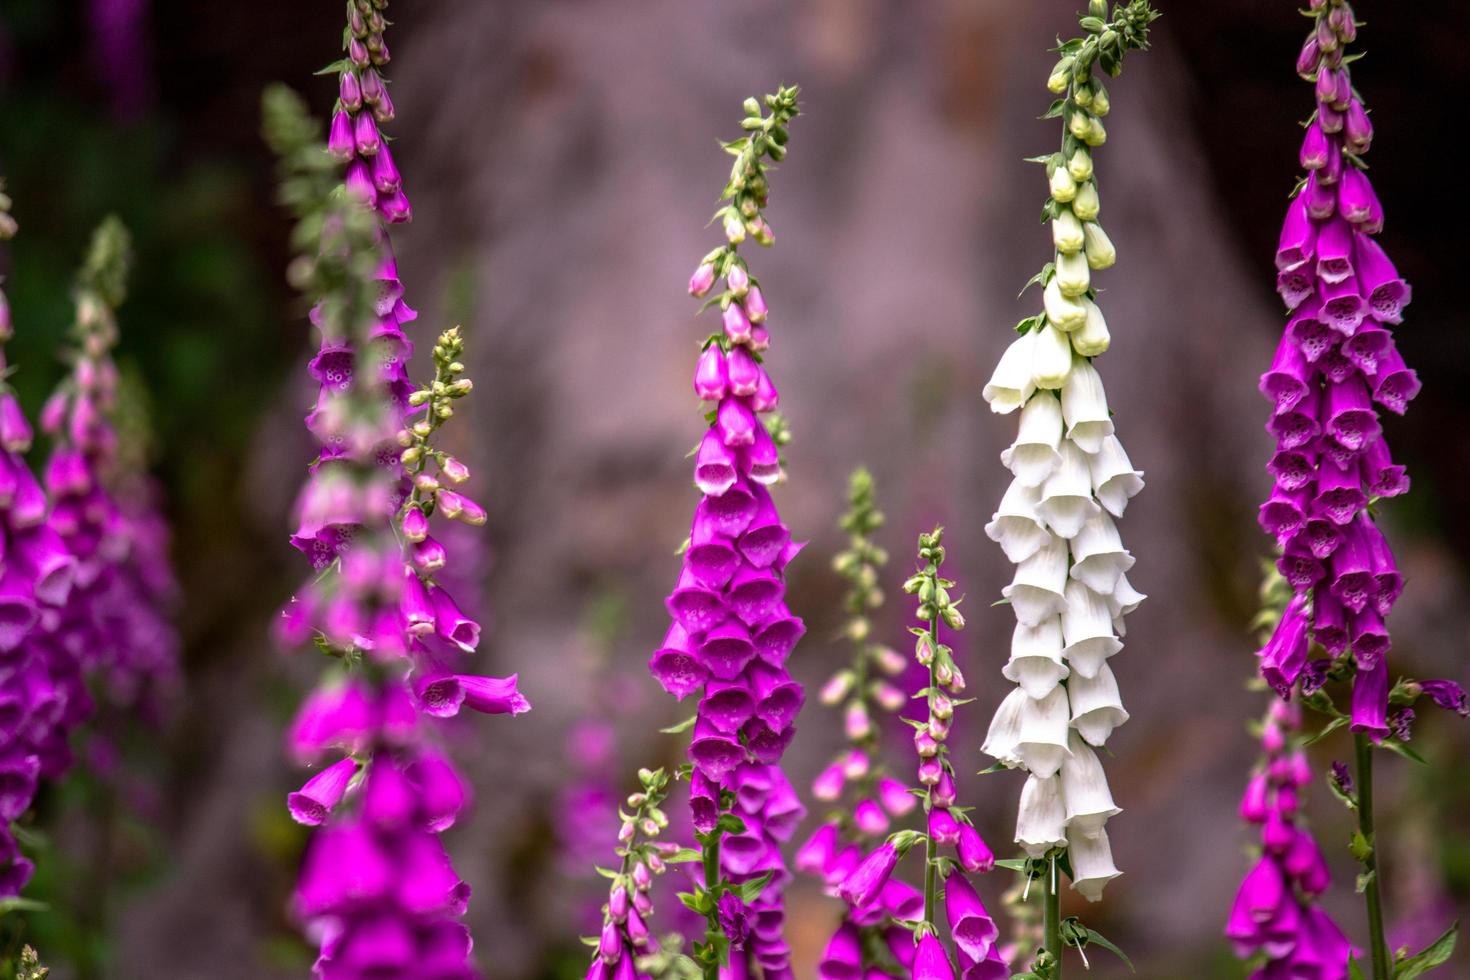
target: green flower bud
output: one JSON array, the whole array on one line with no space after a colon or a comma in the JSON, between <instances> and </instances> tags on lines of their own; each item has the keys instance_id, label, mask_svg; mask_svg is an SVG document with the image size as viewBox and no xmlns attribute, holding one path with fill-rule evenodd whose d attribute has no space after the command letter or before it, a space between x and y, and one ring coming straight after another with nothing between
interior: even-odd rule
<instances>
[{"instance_id":1,"label":"green flower bud","mask_svg":"<svg viewBox=\"0 0 1470 980\"><path fill-rule=\"evenodd\" d=\"M1047 82L1047 89L1056 95L1065 92L1070 81L1073 60L1070 56L1060 59L1053 68Z\"/></svg>"},{"instance_id":2,"label":"green flower bud","mask_svg":"<svg viewBox=\"0 0 1470 980\"><path fill-rule=\"evenodd\" d=\"M1078 185L1067 170L1058 168L1052 175L1049 182L1050 186L1050 194L1053 199L1061 203L1072 202L1077 193Z\"/></svg>"},{"instance_id":3,"label":"green flower bud","mask_svg":"<svg viewBox=\"0 0 1470 980\"><path fill-rule=\"evenodd\" d=\"M1116 261L1116 251L1110 239L1100 225L1094 222L1087 222L1082 226L1085 240L1085 248L1088 265L1096 271L1111 267Z\"/></svg>"},{"instance_id":4,"label":"green flower bud","mask_svg":"<svg viewBox=\"0 0 1470 980\"><path fill-rule=\"evenodd\" d=\"M1069 132L1076 138L1085 142L1090 129L1092 117L1086 111L1078 110L1070 114L1067 124Z\"/></svg>"},{"instance_id":5,"label":"green flower bud","mask_svg":"<svg viewBox=\"0 0 1470 980\"><path fill-rule=\"evenodd\" d=\"M1100 211L1100 202L1095 182L1089 181L1079 185L1075 197L1072 202L1073 210L1078 218L1085 222L1095 221Z\"/></svg>"},{"instance_id":6,"label":"green flower bud","mask_svg":"<svg viewBox=\"0 0 1470 980\"><path fill-rule=\"evenodd\" d=\"M1099 146L1106 142L1107 135L1101 119L1096 116L1089 117L1088 127L1085 135L1079 136L1088 146Z\"/></svg>"}]
</instances>

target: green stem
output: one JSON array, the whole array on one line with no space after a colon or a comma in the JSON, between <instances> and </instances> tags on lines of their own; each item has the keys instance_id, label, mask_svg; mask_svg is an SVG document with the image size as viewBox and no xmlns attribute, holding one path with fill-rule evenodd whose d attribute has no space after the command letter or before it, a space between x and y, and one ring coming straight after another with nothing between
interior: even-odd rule
<instances>
[{"instance_id":1,"label":"green stem","mask_svg":"<svg viewBox=\"0 0 1470 980\"><path fill-rule=\"evenodd\" d=\"M717 827L703 847L703 862L706 893L713 893L720 883L720 860L721 832ZM710 945L712 951L720 931L718 913L713 907L708 914L708 920L706 940ZM718 956L703 962L704 980L719 980L720 968Z\"/></svg>"},{"instance_id":2,"label":"green stem","mask_svg":"<svg viewBox=\"0 0 1470 980\"><path fill-rule=\"evenodd\" d=\"M925 898L924 921L932 926L935 922L937 898L937 868L938 846L932 834L926 834ZM940 615L936 612L929 622L929 631L934 657L929 664L929 680L928 685L931 690L937 686L936 665L938 660L939 648L938 621ZM932 811L933 787L927 787L925 814ZM931 707L930 721L934 720Z\"/></svg>"},{"instance_id":3,"label":"green stem","mask_svg":"<svg viewBox=\"0 0 1470 980\"><path fill-rule=\"evenodd\" d=\"M1364 734L1355 734L1356 761L1358 788L1357 810L1359 818L1359 830L1370 849L1363 864L1369 882L1364 890L1370 937L1372 972L1373 980L1390 980L1390 961L1384 930L1380 878L1378 866L1373 813L1373 791L1372 744Z\"/></svg>"},{"instance_id":4,"label":"green stem","mask_svg":"<svg viewBox=\"0 0 1470 980\"><path fill-rule=\"evenodd\" d=\"M1055 856L1048 856L1048 864L1043 891L1044 917L1044 948L1052 954L1055 965L1051 980L1060 980L1062 972L1062 959L1063 947L1060 928L1060 899L1058 883L1058 873Z\"/></svg>"}]
</instances>

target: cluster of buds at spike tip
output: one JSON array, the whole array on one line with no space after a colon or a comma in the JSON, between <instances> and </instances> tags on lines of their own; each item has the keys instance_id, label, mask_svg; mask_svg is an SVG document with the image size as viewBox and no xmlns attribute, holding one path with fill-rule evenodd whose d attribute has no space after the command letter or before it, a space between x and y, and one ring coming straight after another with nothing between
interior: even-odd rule
<instances>
[{"instance_id":1,"label":"cluster of buds at spike tip","mask_svg":"<svg viewBox=\"0 0 1470 980\"><path fill-rule=\"evenodd\" d=\"M387 222L398 223L411 220L411 207L403 188L402 178L389 148L389 139L379 128L394 119L395 111L383 71L391 57L384 37L387 0L347 0L343 45L347 55L326 70L338 73L339 93L330 124L328 146L331 153L347 165L346 184L349 191L374 207Z\"/></svg>"},{"instance_id":2,"label":"cluster of buds at spike tip","mask_svg":"<svg viewBox=\"0 0 1470 980\"><path fill-rule=\"evenodd\" d=\"M1372 126L1350 77L1348 45L1356 38L1357 25L1347 2L1322 2L1310 11L1314 25L1298 57L1297 72L1315 84L1316 109L1306 126L1299 160L1306 173L1290 203L1276 254L1279 290L1290 316L1269 370L1261 376L1260 389L1274 409L1266 429L1276 438L1276 451L1267 468L1275 481L1269 499L1260 507L1259 522L1281 550L1278 566L1297 594L1276 632L1259 653L1262 676L1285 698L1300 677L1310 705L1330 707L1326 694L1315 693L1326 678L1351 682L1351 728L1377 742L1408 737L1408 715L1390 718L1387 617L1403 588L1403 578L1371 508L1377 500L1406 493L1410 484L1404 468L1393 461L1379 421L1380 407L1401 415L1421 385L1396 348L1391 328L1401 323L1412 292L1374 238L1383 226L1383 212L1362 160L1371 143ZM1309 641L1315 641L1328 656L1309 661Z\"/></svg>"},{"instance_id":3,"label":"cluster of buds at spike tip","mask_svg":"<svg viewBox=\"0 0 1470 980\"><path fill-rule=\"evenodd\" d=\"M656 839L668 826L668 818L661 808L669 792L670 779L664 770L639 770L641 790L627 797L626 810L619 810L620 824L617 853L621 860L619 870L597 869L611 881L608 901L603 907L603 927L598 937L583 940L595 950L586 980L643 980L653 971L639 967L638 960L659 952L659 945L650 930L649 920L654 911L652 890L655 878L664 874L670 864L698 859L695 852Z\"/></svg>"},{"instance_id":4,"label":"cluster of buds at spike tip","mask_svg":"<svg viewBox=\"0 0 1470 980\"><path fill-rule=\"evenodd\" d=\"M941 642L941 625L956 632L964 627L959 600L949 594L955 583L939 573L945 557L942 528L918 536L918 571L905 582L903 591L916 597L915 659L929 671L929 685L913 696L927 700L927 720L912 723L917 761L917 794L926 823L924 830L899 830L861 860L836 889L849 904L855 920L884 922L886 929L867 943L868 954L893 958L876 966L878 976L909 976L931 980L1003 980L1011 975L997 945L998 929L967 875L992 870L996 860L968 817L968 808L958 805L956 778L948 746L955 708L969 702L958 697L965 687L949 646ZM824 955L824 979L867 975L852 958L863 938L855 929L834 939ZM891 877L901 859L920 843L925 847L925 886L919 893ZM937 908L941 886L954 957L940 939Z\"/></svg>"},{"instance_id":5,"label":"cluster of buds at spike tip","mask_svg":"<svg viewBox=\"0 0 1470 980\"><path fill-rule=\"evenodd\" d=\"M762 210L767 200L766 160L784 157L788 123L798 112L796 87L765 97L766 115L756 100L746 100L745 135L724 147L736 160L718 215L728 241L703 258L689 285L694 296L708 296L722 280L724 288L703 305L722 307L722 330L707 338L692 379L695 393L710 406L707 430L694 455L694 481L703 496L695 514L678 581L666 604L673 623L648 664L657 681L675 697L699 696L689 749L693 824L708 854L720 854L715 885L728 881L746 887L752 929L738 951L722 920L711 913L711 935L700 948L705 970L718 969L735 952L769 980L790 976L790 950L783 937L784 907L781 894L790 877L780 851L805 813L778 763L792 739L804 692L787 671L786 662L806 627L784 604L786 566L801 548L782 521L768 488L783 477L779 447L787 440L784 424L770 417L780 398L762 360L769 343L767 304L739 249L747 234L763 245L772 241ZM740 816L726 812L732 801Z\"/></svg>"},{"instance_id":6,"label":"cluster of buds at spike tip","mask_svg":"<svg viewBox=\"0 0 1470 980\"><path fill-rule=\"evenodd\" d=\"M483 523L480 507L447 486L469 476L463 465L438 450L431 439L471 387L462 368L463 344L457 329L444 332L434 349L435 379L423 388L409 384L404 363L409 347L400 327L412 315L402 303L380 219L309 151L320 136L297 97L276 89L266 97L266 133L284 163L283 199L295 206L299 219L296 240L306 252L294 265L294 281L314 300L313 319L322 333L323 350L311 364L327 399L322 449L301 498L296 542L319 569L283 615L281 636L292 647L310 641L337 660L299 710L287 741L296 760L320 768L286 803L296 821L319 829L308 846L295 898L295 911L322 945L315 972L328 978L415 974L465 980L479 975L470 962L471 936L462 921L470 889L459 879L439 838L468 803L469 789L436 745L434 724L467 708L484 713L517 715L531 708L512 678L493 678L459 672L463 661L477 650L481 629L440 584L448 557L430 533L432 516Z\"/></svg>"},{"instance_id":7,"label":"cluster of buds at spike tip","mask_svg":"<svg viewBox=\"0 0 1470 980\"><path fill-rule=\"evenodd\" d=\"M1110 104L1095 72L1117 75L1126 51L1147 48L1147 26L1157 15L1144 0L1136 0L1107 14L1106 3L1094 3L1080 22L1087 36L1066 41L1047 85L1059 97L1046 115L1064 123L1061 151L1043 158L1050 188L1042 216L1051 223L1055 256L1031 282L1043 288L1043 312L1022 321L983 394L996 414L1021 413L1017 438L1000 456L1014 477L986 531L1018 568L1003 593L1017 619L1004 676L1017 685L994 716L982 750L1003 766L1029 773L1021 797L1015 840L1033 859L1069 849L1072 887L1093 901L1117 874L1104 824L1119 810L1113 803L1097 751L1127 718L1108 660L1123 648L1124 619L1143 599L1125 575L1134 563L1114 523L1144 484L1122 447L1094 359L1106 351L1110 340L1089 274L1114 264L1115 250L1098 223L1099 201L1092 151L1104 138L1101 120Z\"/></svg>"},{"instance_id":8,"label":"cluster of buds at spike tip","mask_svg":"<svg viewBox=\"0 0 1470 980\"><path fill-rule=\"evenodd\" d=\"M812 782L812 795L831 808L821 824L796 853L796 869L819 877L831 896L870 851L890 832L892 823L911 814L919 801L906 784L890 775L881 755L882 715L896 713L909 699L895 681L907 667L907 659L875 638L870 616L885 602L878 576L889 556L872 538L885 521L875 502L872 476L861 468L850 478L847 510L839 524L849 537L849 546L834 558L833 569L850 583L844 601L848 621L843 635L853 646L852 663L838 670L821 689L821 703L841 710L846 744ZM923 895L912 886L895 879L886 885L879 901L860 909L845 905L842 919L828 944L817 971L824 980L881 973L899 962L886 942L890 937L898 941L897 953L905 956L913 950L907 932L895 928L895 920L913 918L922 905Z\"/></svg>"}]
</instances>

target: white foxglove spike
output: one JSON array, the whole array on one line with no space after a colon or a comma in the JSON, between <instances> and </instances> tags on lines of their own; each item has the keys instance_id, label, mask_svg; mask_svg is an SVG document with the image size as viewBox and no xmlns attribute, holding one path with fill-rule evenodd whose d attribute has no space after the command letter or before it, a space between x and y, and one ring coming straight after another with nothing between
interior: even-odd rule
<instances>
[{"instance_id":1,"label":"white foxglove spike","mask_svg":"<svg viewBox=\"0 0 1470 980\"><path fill-rule=\"evenodd\" d=\"M1099 452L1105 439L1114 434L1114 426L1108 407L1102 379L1089 360L1080 357L1075 359L1066 385L1062 390L1061 405L1067 436L1088 454Z\"/></svg>"},{"instance_id":2,"label":"white foxglove spike","mask_svg":"<svg viewBox=\"0 0 1470 980\"><path fill-rule=\"evenodd\" d=\"M1069 831L1067 844L1069 857L1073 872L1071 887L1091 902L1098 902L1107 883L1121 874L1114 863L1106 830L1099 830L1094 834Z\"/></svg>"},{"instance_id":3,"label":"white foxglove spike","mask_svg":"<svg viewBox=\"0 0 1470 980\"><path fill-rule=\"evenodd\" d=\"M997 709L992 719L986 738L981 747L981 751L1003 765L1014 768L1021 763L1016 751L1020 738L1021 713L1028 696L1019 687L1012 690Z\"/></svg>"},{"instance_id":4,"label":"white foxglove spike","mask_svg":"<svg viewBox=\"0 0 1470 980\"><path fill-rule=\"evenodd\" d=\"M1048 392L1038 392L1026 404L1021 413L1017 437L1011 446L1001 453L1001 462L1010 469L1017 481L1029 487L1038 487L1055 471L1060 462L1058 450L1063 436L1063 418L1061 402Z\"/></svg>"},{"instance_id":5,"label":"white foxglove spike","mask_svg":"<svg viewBox=\"0 0 1470 980\"><path fill-rule=\"evenodd\" d=\"M1091 300L1083 299L1085 317L1083 325L1071 335L1074 348L1078 354L1084 357L1095 357L1106 352L1110 345L1110 333L1100 308Z\"/></svg>"},{"instance_id":6,"label":"white foxglove spike","mask_svg":"<svg viewBox=\"0 0 1470 980\"><path fill-rule=\"evenodd\" d=\"M1019 481L1012 481L990 523L985 526L986 535L1001 545L1009 561L1017 564L1031 557L1051 538L1037 511L1040 495L1039 487L1027 487Z\"/></svg>"},{"instance_id":7,"label":"white foxglove spike","mask_svg":"<svg viewBox=\"0 0 1470 980\"><path fill-rule=\"evenodd\" d=\"M1032 364L1032 382L1036 388L1056 390L1064 386L1072 366L1072 348L1067 336L1051 323L1047 323L1037 330L1030 331L1035 337Z\"/></svg>"},{"instance_id":8,"label":"white foxglove spike","mask_svg":"<svg viewBox=\"0 0 1470 980\"><path fill-rule=\"evenodd\" d=\"M1014 340L1003 354L982 394L993 411L998 414L1008 414L1023 406L1036 389L1032 380L1035 340L1035 331L1031 331Z\"/></svg>"},{"instance_id":9,"label":"white foxglove spike","mask_svg":"<svg viewBox=\"0 0 1470 980\"><path fill-rule=\"evenodd\" d=\"M1070 756L1064 761L1060 770L1069 834L1082 833L1086 834L1101 831L1109 818L1121 812L1113 800L1102 764L1093 749L1074 730L1069 737Z\"/></svg>"},{"instance_id":10,"label":"white foxglove spike","mask_svg":"<svg viewBox=\"0 0 1470 980\"><path fill-rule=\"evenodd\" d=\"M1107 659L1121 650L1123 645L1114 634L1112 617L1105 599L1074 579L1066 587L1061 621L1065 645L1063 655L1073 672L1087 678L1095 677Z\"/></svg>"},{"instance_id":11,"label":"white foxglove spike","mask_svg":"<svg viewBox=\"0 0 1470 980\"><path fill-rule=\"evenodd\" d=\"M1062 659L1063 637L1060 618L1053 615L1034 627L1018 623L1013 634L1010 658L1002 671L1004 677L1016 684L1032 699L1047 697L1071 672Z\"/></svg>"},{"instance_id":12,"label":"white foxglove spike","mask_svg":"<svg viewBox=\"0 0 1470 980\"><path fill-rule=\"evenodd\" d=\"M1122 704L1116 680L1111 670L1104 663L1092 679L1075 674L1069 681L1067 687L1072 715L1071 722L1085 741L1094 746L1103 746L1114 729L1127 721L1129 716Z\"/></svg>"},{"instance_id":13,"label":"white foxglove spike","mask_svg":"<svg viewBox=\"0 0 1470 980\"><path fill-rule=\"evenodd\" d=\"M1018 620L1026 625L1037 625L1047 618L1061 612L1065 603L1064 594L1067 584L1068 549L1065 540L1048 534L1047 540L1037 552L1018 565L1012 583L1002 590L1003 596L1009 600Z\"/></svg>"},{"instance_id":14,"label":"white foxglove spike","mask_svg":"<svg viewBox=\"0 0 1470 980\"><path fill-rule=\"evenodd\" d=\"M1120 441L1114 434L1103 439L1097 453L1089 458L1089 466L1094 492L1103 507L1115 517L1122 518L1129 500L1143 489L1144 485L1142 472L1134 469Z\"/></svg>"},{"instance_id":15,"label":"white foxglove spike","mask_svg":"<svg viewBox=\"0 0 1470 980\"><path fill-rule=\"evenodd\" d=\"M1033 699L1028 696L1021 706L1020 719L1020 735L1016 750L1023 766L1035 775L1043 778L1056 774L1069 752L1068 748L1069 704L1066 688L1057 685L1045 698Z\"/></svg>"},{"instance_id":16,"label":"white foxglove spike","mask_svg":"<svg viewBox=\"0 0 1470 980\"><path fill-rule=\"evenodd\" d=\"M1134 565L1134 558L1123 546L1119 533L1111 518L1104 512L1100 511L1089 517L1072 541L1071 547L1073 562L1069 575L1072 579L1082 582L1095 592L1105 596L1112 593L1122 575Z\"/></svg>"},{"instance_id":17,"label":"white foxglove spike","mask_svg":"<svg viewBox=\"0 0 1470 980\"><path fill-rule=\"evenodd\" d=\"M1072 440L1064 440L1059 449L1061 460L1057 470L1043 483L1038 512L1053 532L1062 537L1070 539L1080 531L1085 521L1100 509L1092 495L1091 480L1086 454Z\"/></svg>"},{"instance_id":18,"label":"white foxglove spike","mask_svg":"<svg viewBox=\"0 0 1470 980\"><path fill-rule=\"evenodd\" d=\"M1066 844L1065 820L1066 816L1059 777L1041 778L1033 774L1029 776L1021 792L1015 840L1032 858L1041 858L1048 850Z\"/></svg>"}]
</instances>

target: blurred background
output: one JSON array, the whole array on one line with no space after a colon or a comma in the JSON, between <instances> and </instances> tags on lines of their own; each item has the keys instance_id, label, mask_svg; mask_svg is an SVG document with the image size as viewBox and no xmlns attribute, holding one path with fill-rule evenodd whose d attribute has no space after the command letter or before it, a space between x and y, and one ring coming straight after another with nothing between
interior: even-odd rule
<instances>
[{"instance_id":1,"label":"blurred background","mask_svg":"<svg viewBox=\"0 0 1470 980\"><path fill-rule=\"evenodd\" d=\"M646 675L694 497L683 454L701 429L688 377L702 335L683 282L718 234L705 226L728 166L715 141L734 137L743 97L799 81L805 105L768 209L778 243L751 258L773 310L771 365L796 436L779 501L795 533L813 542L792 570L790 603L811 627L791 666L814 685L849 655L837 640L842 582L828 570L847 472L864 462L877 476L895 596L918 531L943 521L955 574L972 599L960 659L978 703L961 710L957 746L976 746L1001 695L1011 614L989 607L1011 569L982 531L1008 476L997 460L1015 425L988 413L978 392L1034 295L1015 294L1050 251L1036 216L1045 184L1024 158L1053 148L1057 124L1040 122L1053 37L1075 30L1073 1L677 0L399 0L391 8L396 151L417 216L393 236L421 338L463 322L476 391L451 433L492 514L478 557L484 672L518 672L536 711L453 731L480 798L448 842L475 891L469 915L482 965L495 980L578 977L601 886L590 864L610 860L616 805L638 766L676 763L683 740L655 732L684 714ZM286 541L289 508L312 450L300 418L310 403L305 312L284 282L287 228L257 124L261 87L283 79L328 113L336 87L313 72L338 56L342 4L325 0L0 0L0 163L22 232L0 257L16 328L12 381L33 414L59 375L70 279L94 224L115 211L136 236L137 270L121 317L123 365L146 383L182 584L186 687L156 742L131 754L138 778L122 815L98 829L84 777L47 792L41 813L52 851L32 892L54 908L25 918L55 977L271 978L303 976L312 958L285 911L304 836L281 803L298 778L282 758L281 733L318 662L272 646L270 621L308 570ZM1109 773L1124 813L1110 828L1122 877L1086 920L1128 950L1143 977L1243 978L1220 933L1246 859L1234 805L1257 751L1243 724L1262 711L1248 633L1266 541L1253 518L1267 487L1266 405L1254 389L1283 325L1271 259L1311 92L1291 69L1306 24L1288 0L1163 4L1153 52L1133 56L1116 84L1099 182L1120 264L1101 279L1115 343L1102 365L1120 432L1150 484L1122 524L1145 603L1114 666L1134 719L1115 736ZM1389 213L1382 241L1416 291L1398 343L1425 386L1406 418L1388 417L1385 431L1415 484L1382 513L1410 582L1393 618L1395 670L1421 677L1466 677L1470 342L1455 286L1462 243L1441 199L1454 166L1427 106L1459 81L1470 8L1364 0L1356 83L1374 111L1373 177ZM1420 946L1470 906L1470 734L1455 717L1422 710L1415 741L1431 767L1384 756L1379 824L1393 940ZM1327 904L1353 936L1363 936L1344 810L1318 785L1310 811L1337 878ZM836 905L804 881L789 896L798 971L810 977ZM1009 836L1019 776L972 777L960 791L998 851ZM835 714L810 700L787 762L804 786L841 739ZM1313 748L1319 769L1352 750L1338 735ZM882 615L897 642L909 611L895 599ZM1093 975L1122 978L1125 966L1094 957ZM981 883L988 900L1008 885L999 874Z\"/></svg>"}]
</instances>

